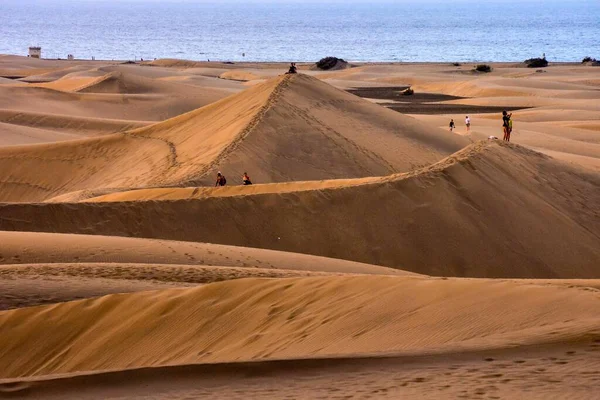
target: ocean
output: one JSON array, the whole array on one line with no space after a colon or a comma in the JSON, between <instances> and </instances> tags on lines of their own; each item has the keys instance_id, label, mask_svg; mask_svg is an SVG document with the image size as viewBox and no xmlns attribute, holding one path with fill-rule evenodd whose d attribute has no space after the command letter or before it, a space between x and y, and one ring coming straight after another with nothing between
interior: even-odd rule
<instances>
[{"instance_id":1,"label":"ocean","mask_svg":"<svg viewBox=\"0 0 600 400\"><path fill-rule=\"evenodd\" d=\"M315 61L326 56L337 56L351 61L442 62L495 61L520 61L545 54L550 61L579 61L585 56L600 58L600 0L537 1L533 0L483 1L459 0L351 1L237 1L214 2L187 0L155 1L133 0L0 0L0 54L26 54L29 46L40 45L45 58L66 58L69 53L78 58L87 58L124 60L166 58L225 61Z\"/></svg>"}]
</instances>

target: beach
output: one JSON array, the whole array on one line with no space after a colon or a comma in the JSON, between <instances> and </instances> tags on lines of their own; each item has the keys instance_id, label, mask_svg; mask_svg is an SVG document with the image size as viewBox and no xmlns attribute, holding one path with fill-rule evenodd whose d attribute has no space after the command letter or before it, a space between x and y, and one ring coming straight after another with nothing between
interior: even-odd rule
<instances>
[{"instance_id":1,"label":"beach","mask_svg":"<svg viewBox=\"0 0 600 400\"><path fill-rule=\"evenodd\" d=\"M297 73L287 74L288 62L217 62L164 59L136 62L40 59L0 54L0 360L0 398L179 399L199 398L334 399L422 398L451 399L590 399L597 390L600 370L600 67L586 63L552 63L544 68L529 68L521 62L489 63L492 72L476 72L476 63L340 63L332 70L320 70L311 62L298 63ZM503 140L502 110L512 115L511 142ZM242 185L244 173L253 184Z\"/></svg>"}]
</instances>

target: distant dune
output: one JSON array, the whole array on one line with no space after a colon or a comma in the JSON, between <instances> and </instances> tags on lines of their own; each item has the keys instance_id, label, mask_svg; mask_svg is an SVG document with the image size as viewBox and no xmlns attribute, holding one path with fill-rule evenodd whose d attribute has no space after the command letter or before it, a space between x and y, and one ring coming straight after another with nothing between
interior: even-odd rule
<instances>
[{"instance_id":1,"label":"distant dune","mask_svg":"<svg viewBox=\"0 0 600 400\"><path fill-rule=\"evenodd\" d=\"M283 252L199 243L113 237L0 231L0 310L94 297L112 293L132 292L178 286L184 287L225 280L252 277L265 277L274 278L329 275L378 274L393 276L414 274L387 268L348 261Z\"/></svg>"},{"instance_id":2,"label":"distant dune","mask_svg":"<svg viewBox=\"0 0 600 400\"><path fill-rule=\"evenodd\" d=\"M277 78L211 105L161 123L116 135L82 141L40 146L0 149L0 201L40 201L73 191L92 189L179 185L189 182L212 185L216 170L221 169L233 178L248 169L257 182L272 182L331 178L352 178L401 172L434 162L466 145L466 139L451 135L445 135L414 120L383 108L331 87L313 78L301 75L288 76ZM121 90L121 78L112 77L99 83L111 85L110 90ZM53 168L53 176L41 176L35 172L40 168ZM18 166L11 161L16 158L20 160ZM145 82L143 77L134 82Z\"/></svg>"},{"instance_id":3,"label":"distant dune","mask_svg":"<svg viewBox=\"0 0 600 400\"><path fill-rule=\"evenodd\" d=\"M261 268L318 271L334 273L376 274L393 275L414 275L407 272L355 262L284 252L228 246L207 243L187 242L102 236L0 231L0 237L2 244L2 253L0 257L0 265L17 265L67 263L110 263L147 264L158 263L164 265L197 265L249 268Z\"/></svg>"}]
</instances>

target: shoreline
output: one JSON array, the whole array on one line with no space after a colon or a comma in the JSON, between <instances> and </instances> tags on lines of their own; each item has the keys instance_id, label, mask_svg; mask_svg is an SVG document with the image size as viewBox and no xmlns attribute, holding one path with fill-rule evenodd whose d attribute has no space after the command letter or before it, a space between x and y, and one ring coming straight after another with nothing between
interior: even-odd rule
<instances>
[{"instance_id":1,"label":"shoreline","mask_svg":"<svg viewBox=\"0 0 600 400\"><path fill-rule=\"evenodd\" d=\"M185 62L211 65L215 64L224 65L239 65L243 66L262 65L289 65L290 62L294 62L300 66L312 66L319 60L311 61L295 61L291 59L288 61L264 61L246 60L242 61L228 60L213 60L209 61L205 60L183 59L172 57L140 60L122 59L103 59L99 58L93 59L77 58L70 60L63 58L49 58L43 57L37 60L44 61L85 62L117 63L122 64L129 63L139 65L147 65L157 61L173 61L185 63ZM448 65L453 66L454 62L463 65L487 64L499 66L522 66L525 60L503 61L480 60L470 61L358 61L346 60L348 64L353 67L362 66L380 66L384 65L397 66L407 65L411 66L420 65L434 66L441 65ZM558 66L578 65L587 66L581 61L556 61L548 60L549 64L548 67L555 65ZM15 54L0 54L0 57L20 57L26 59L31 59L28 56Z\"/></svg>"}]
</instances>

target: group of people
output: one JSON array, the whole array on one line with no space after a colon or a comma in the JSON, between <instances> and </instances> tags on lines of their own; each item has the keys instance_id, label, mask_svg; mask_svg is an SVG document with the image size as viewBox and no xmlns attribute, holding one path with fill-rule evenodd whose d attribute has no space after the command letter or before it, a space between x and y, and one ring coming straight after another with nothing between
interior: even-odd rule
<instances>
[{"instance_id":1,"label":"group of people","mask_svg":"<svg viewBox=\"0 0 600 400\"><path fill-rule=\"evenodd\" d=\"M508 113L507 111L502 111L503 129L504 135L503 140L509 142L510 142L510 136L513 128L512 113ZM470 132L471 121L469 116L465 116L465 121L466 129L467 133ZM455 123L453 119L450 120L449 127L451 133L456 127ZM495 138L493 135L489 138Z\"/></svg>"},{"instance_id":2,"label":"group of people","mask_svg":"<svg viewBox=\"0 0 600 400\"><path fill-rule=\"evenodd\" d=\"M467 132L470 132L471 121L469 116L466 116L465 119L465 123ZM453 119L450 120L449 127L451 132L455 129L457 128Z\"/></svg>"},{"instance_id":3,"label":"group of people","mask_svg":"<svg viewBox=\"0 0 600 400\"><path fill-rule=\"evenodd\" d=\"M221 186L225 186L227 183L226 177L219 171L217 174L216 182L215 187ZM250 178L246 172L244 172L242 178L242 185L252 185Z\"/></svg>"}]
</instances>

